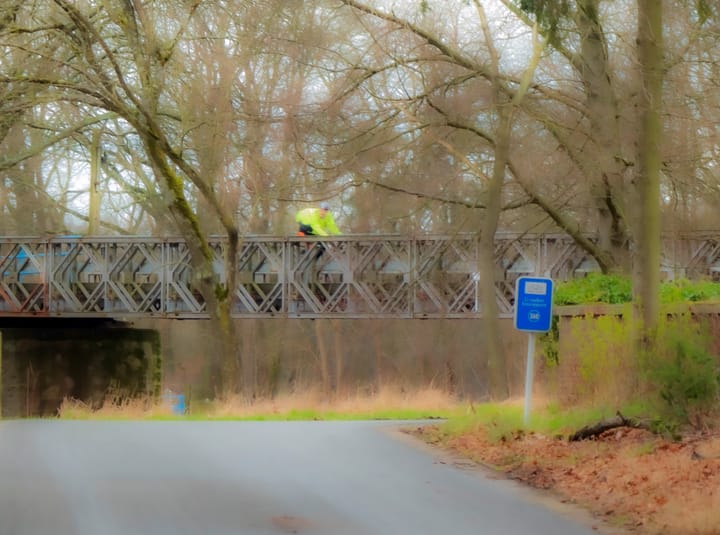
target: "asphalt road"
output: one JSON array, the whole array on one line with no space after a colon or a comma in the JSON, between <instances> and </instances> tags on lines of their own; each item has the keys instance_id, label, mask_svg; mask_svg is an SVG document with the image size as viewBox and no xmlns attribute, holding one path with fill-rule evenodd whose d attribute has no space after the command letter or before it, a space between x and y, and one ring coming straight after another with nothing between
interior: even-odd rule
<instances>
[{"instance_id":1,"label":"asphalt road","mask_svg":"<svg viewBox=\"0 0 720 535\"><path fill-rule=\"evenodd\" d=\"M321 535L520 535L580 535L596 533L583 515L560 507L511 482L490 477L483 471L433 450L397 431L399 423L365 422L125 422L21 420L0 422L0 535L264 535L290 533Z\"/></svg>"}]
</instances>

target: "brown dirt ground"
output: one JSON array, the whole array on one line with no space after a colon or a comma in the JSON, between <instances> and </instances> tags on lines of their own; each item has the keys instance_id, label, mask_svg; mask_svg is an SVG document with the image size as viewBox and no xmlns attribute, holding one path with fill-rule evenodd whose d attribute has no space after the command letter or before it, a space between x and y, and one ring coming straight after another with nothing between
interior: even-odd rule
<instances>
[{"instance_id":1,"label":"brown dirt ground","mask_svg":"<svg viewBox=\"0 0 720 535\"><path fill-rule=\"evenodd\" d=\"M519 433L491 441L484 429L478 429L462 436L448 440L441 437L437 425L417 429L413 433L426 441L449 449L530 486L549 491L562 501L576 504L589 510L601 522L632 534L671 535L720 535L720 433L692 434L677 442L666 440L644 430L621 427L607 431L595 439L576 442L534 434Z\"/></svg>"}]
</instances>

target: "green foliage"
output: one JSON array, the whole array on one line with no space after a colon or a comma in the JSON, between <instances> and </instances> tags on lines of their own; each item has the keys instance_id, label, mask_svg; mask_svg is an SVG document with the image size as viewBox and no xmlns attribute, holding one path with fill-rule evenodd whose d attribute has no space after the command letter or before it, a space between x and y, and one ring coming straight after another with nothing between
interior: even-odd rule
<instances>
[{"instance_id":1,"label":"green foliage","mask_svg":"<svg viewBox=\"0 0 720 535\"><path fill-rule=\"evenodd\" d=\"M559 364L559 320L558 316L553 316L551 320L551 325L550 330L546 333L541 334L538 338L538 344L541 349L545 359L545 365L550 368L555 367Z\"/></svg>"},{"instance_id":2,"label":"green foliage","mask_svg":"<svg viewBox=\"0 0 720 535\"><path fill-rule=\"evenodd\" d=\"M577 374L578 381L575 387L579 399L620 403L629 399L635 388L634 381L636 365L633 348L633 330L630 322L624 321L621 316L607 315L595 318L575 317L570 321L570 334L573 338L576 353L573 359L573 365Z\"/></svg>"},{"instance_id":3,"label":"green foliage","mask_svg":"<svg viewBox=\"0 0 720 535\"><path fill-rule=\"evenodd\" d=\"M710 352L711 342L707 326L695 320L689 315L678 315L662 322L656 338L651 345L652 349L644 355L644 366L650 387L657 393L660 413L666 425L676 424L702 426L711 418L720 400L720 359Z\"/></svg>"},{"instance_id":4,"label":"green foliage","mask_svg":"<svg viewBox=\"0 0 720 535\"><path fill-rule=\"evenodd\" d=\"M554 291L553 302L557 305L571 305L597 303L614 304L632 302L632 285L629 278L618 275L606 275L598 273L590 273L585 277L558 283Z\"/></svg>"},{"instance_id":5,"label":"green foliage","mask_svg":"<svg viewBox=\"0 0 720 535\"><path fill-rule=\"evenodd\" d=\"M678 313L676 305L661 317L658 329L649 340L643 341L644 349L640 349L636 326L630 321L631 283L629 279L615 275L591 274L584 278L556 285L554 302L559 305L600 303L607 304L627 303L628 310L614 315L574 318L569 320L567 354L558 355L558 336L552 330L541 339L546 356L553 357L546 363L561 386L565 403L609 401L620 403L633 399L645 399L647 410L643 416L650 418L656 432L676 437L681 427L689 424L696 426L708 425L720 412L720 358L713 353L709 327L690 313ZM673 304L720 301L720 284L707 280L693 281L680 279L661 283L660 299L663 304Z\"/></svg>"},{"instance_id":6,"label":"green foliage","mask_svg":"<svg viewBox=\"0 0 720 535\"><path fill-rule=\"evenodd\" d=\"M567 436L583 427L614 415L619 407L604 406L563 408L555 404L533 407L530 416L529 426L524 426L524 411L522 405L514 405L491 403L485 403L473 407L473 411L469 414L452 416L439 426L438 440L459 436L480 428L486 431L489 437L498 440L514 435L520 430L535 432L550 436ZM636 408L622 406L620 412L629 417L635 417L638 413Z\"/></svg>"},{"instance_id":7,"label":"green foliage","mask_svg":"<svg viewBox=\"0 0 720 535\"><path fill-rule=\"evenodd\" d=\"M214 289L216 298L220 301L223 301L227 299L229 295L229 289L225 284L217 283Z\"/></svg>"},{"instance_id":8,"label":"green foliage","mask_svg":"<svg viewBox=\"0 0 720 535\"><path fill-rule=\"evenodd\" d=\"M686 279L679 279L662 283L660 289L660 299L662 303L694 302L707 301L711 301L720 299L720 284L712 281L690 281Z\"/></svg>"},{"instance_id":9,"label":"green foliage","mask_svg":"<svg viewBox=\"0 0 720 535\"><path fill-rule=\"evenodd\" d=\"M632 284L630 278L618 275L606 275L598 273L591 273L585 277L558 283L554 292L553 301L555 305L604 304L618 304L632 302ZM660 302L666 304L692 302L720 301L720 283L707 280L692 281L685 279L677 279L672 281L666 281L660 284Z\"/></svg>"},{"instance_id":10,"label":"green foliage","mask_svg":"<svg viewBox=\"0 0 720 535\"><path fill-rule=\"evenodd\" d=\"M570 13L570 9L568 0L519 0L520 9L532 16L538 23L544 34L548 39L550 43L556 44L560 42L559 31L559 25L562 20L568 18Z\"/></svg>"}]
</instances>

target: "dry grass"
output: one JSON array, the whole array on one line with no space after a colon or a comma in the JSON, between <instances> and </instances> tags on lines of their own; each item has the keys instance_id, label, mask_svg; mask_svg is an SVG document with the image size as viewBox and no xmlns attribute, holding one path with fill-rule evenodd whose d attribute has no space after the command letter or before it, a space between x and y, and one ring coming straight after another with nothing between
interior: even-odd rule
<instances>
[{"instance_id":1,"label":"dry grass","mask_svg":"<svg viewBox=\"0 0 720 535\"><path fill-rule=\"evenodd\" d=\"M667 508L659 513L655 521L660 527L656 533L664 535L718 535L720 531L720 489L708 492L708 488L690 490L684 493L682 503L669 503Z\"/></svg>"},{"instance_id":2,"label":"dry grass","mask_svg":"<svg viewBox=\"0 0 720 535\"><path fill-rule=\"evenodd\" d=\"M424 412L430 414L445 413L458 410L459 405L457 399L437 389L424 389L410 393L400 389L387 387L374 394L335 395L328 396L319 391L311 390L300 393L281 395L272 399L250 400L239 396L220 402L213 403L207 410L208 417L233 417L246 418L261 415L276 416L306 414L311 417L314 415L319 418L330 415L343 415L348 417L381 415L385 413Z\"/></svg>"},{"instance_id":3,"label":"dry grass","mask_svg":"<svg viewBox=\"0 0 720 535\"><path fill-rule=\"evenodd\" d=\"M251 400L238 396L222 401L191 402L190 417L215 419L222 418L277 418L312 419L364 417L371 418L413 417L414 413L430 416L444 415L458 410L460 405L456 399L437 389L423 389L410 393L400 389L388 387L375 394L364 394L327 396L318 391L310 390L300 393L279 396L272 399L261 399ZM60 419L157 419L177 417L170 401L164 400L158 404L149 397L129 397L111 393L106 398L99 409L74 399L65 399L59 410Z\"/></svg>"},{"instance_id":4,"label":"dry grass","mask_svg":"<svg viewBox=\"0 0 720 535\"><path fill-rule=\"evenodd\" d=\"M88 404L75 399L65 398L60 407L58 412L60 419L144 419L173 416L172 407L169 403L156 404L149 396L119 398L115 396L111 396L104 402L100 408L94 408Z\"/></svg>"}]
</instances>

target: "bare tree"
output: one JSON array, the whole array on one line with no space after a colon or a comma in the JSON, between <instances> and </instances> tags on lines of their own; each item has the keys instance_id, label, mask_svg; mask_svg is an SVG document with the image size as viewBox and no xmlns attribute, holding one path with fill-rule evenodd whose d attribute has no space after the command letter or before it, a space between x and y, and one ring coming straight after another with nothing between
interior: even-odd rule
<instances>
[{"instance_id":1,"label":"bare tree","mask_svg":"<svg viewBox=\"0 0 720 535\"><path fill-rule=\"evenodd\" d=\"M89 183L78 187L77 169L85 175L93 162L103 200L97 220L101 232L182 233L191 247L196 283L224 341L225 391L231 390L239 371L229 327L235 256L242 232L284 232L292 226L292 209L297 203L329 197L338 204L348 230L414 233L481 231L482 274L494 273L492 238L497 229L566 231L607 271L628 267L628 242L645 248L636 265L644 272L657 264L658 207L671 214L673 202L684 204L683 217L700 217L720 195L716 160L718 156L718 41L712 2L664 4L674 14L659 26L677 37L670 43L653 42L659 30L624 14L652 5L631 2L506 0L504 11L491 2L397 2L392 5L368 0L317 1L299 8L286 2L101 0L5 2L0 9L0 162L5 228L61 229L65 220L94 221L94 214L76 206L87 201ZM211 234L227 236L225 281L215 273ZM493 317L494 277L483 277L485 311ZM665 76L667 114L659 115L658 75ZM548 47L542 50L524 35L537 24ZM641 299L652 309L654 292L648 285ZM678 134L659 139L650 138L664 127ZM659 72L658 48L664 52L664 68ZM631 214L644 200L642 218ZM489 325L491 341L501 332Z\"/></svg>"},{"instance_id":2,"label":"bare tree","mask_svg":"<svg viewBox=\"0 0 720 535\"><path fill-rule=\"evenodd\" d=\"M148 5L128 0L112 5L94 6L88 4L56 0L50 5L25 4L17 13L17 26L5 32L9 38L4 45L24 52L33 65L40 62L53 67L43 72L16 71L5 74L2 79L5 87L22 84L41 88L48 99L73 102L86 107L91 114L110 112L130 124L156 177L156 186L166 199L166 204L191 249L197 287L205 299L209 312L225 342L220 349L226 368L234 361L229 358L234 348L230 323L230 297L234 283L233 265L238 245L238 232L231 213L219 200L210 177L203 176L196 152L184 146L182 123L168 103L178 96L174 91L178 68L184 60L182 43L189 21L198 14L198 2L183 4L158 2ZM187 195L187 184L192 186L227 235L226 282L222 283L212 269L214 258L207 231L203 229ZM208 110L204 120L212 120L212 111ZM34 47L35 42L44 42L44 48Z\"/></svg>"},{"instance_id":3,"label":"bare tree","mask_svg":"<svg viewBox=\"0 0 720 535\"><path fill-rule=\"evenodd\" d=\"M476 199L464 201L467 208L485 208L479 228L481 248L480 263L482 303L484 315L485 351L492 378L490 382L492 394L499 399L508 395L501 336L497 317L494 239L503 207L503 189L507 181L512 128L515 112L530 84L533 70L539 59L541 46L537 46L530 67L518 86L512 87L505 75L501 73L501 61L483 5L478 0L473 3L478 19L478 25L484 37L484 50L473 54L462 51L458 43L442 38L440 32L425 20L414 21L417 13L409 13L403 18L393 12L352 0L344 0L345 4L358 11L390 24L390 28L411 34L416 52L408 51L407 56L391 50L393 41L384 37L379 66L367 66L350 90L371 79L375 100L380 95L379 84L383 83L392 88L393 77L382 78L388 71L398 78L405 77L403 92L386 88L385 109L375 113L375 122L368 125L374 143L388 141L381 130L388 116L406 128L446 130L446 135L441 140L433 135L433 143L454 157L459 158L469 174L481 185L477 190ZM466 112L475 107L472 113L461 114L452 108L461 101L450 98L457 88L465 85L478 88L477 101L465 101ZM466 140L456 144L466 134L472 136L486 154L488 164L474 164L473 150ZM434 197L448 202L462 191L448 189L443 196L438 196L416 184L416 195L427 200ZM448 71L437 70L437 63L451 64ZM425 73L413 84L412 71ZM379 42L384 29L377 28L374 35ZM381 186L390 189L390 185L385 181Z\"/></svg>"},{"instance_id":4,"label":"bare tree","mask_svg":"<svg viewBox=\"0 0 720 535\"><path fill-rule=\"evenodd\" d=\"M487 200L481 229L480 266L482 303L484 314L485 338L487 342L488 361L492 376L491 391L498 397L510 395L508 391L502 392L500 385L507 385L504 354L497 309L495 271L495 239L502 207L502 191L506 178L511 142L511 136L514 117L517 107L522 100L532 79L533 72L537 65L543 45L534 33L534 52L520 86L513 94L506 87L500 71L500 56L493 39L484 8L479 1L474 1L481 22L481 26L490 55L491 80L493 85L494 102L497 112L494 140L494 157L492 173L487 186Z\"/></svg>"}]
</instances>

